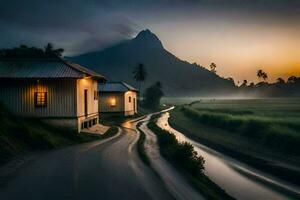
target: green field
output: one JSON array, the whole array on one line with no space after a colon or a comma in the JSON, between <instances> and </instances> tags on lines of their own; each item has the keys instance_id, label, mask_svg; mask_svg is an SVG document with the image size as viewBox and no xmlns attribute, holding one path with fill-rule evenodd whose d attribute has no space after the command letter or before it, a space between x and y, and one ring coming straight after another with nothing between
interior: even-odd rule
<instances>
[{"instance_id":1,"label":"green field","mask_svg":"<svg viewBox=\"0 0 300 200\"><path fill-rule=\"evenodd\" d=\"M228 153L232 156L245 161L250 164L259 166L258 168L272 171L279 176L283 173L291 172L290 176L284 178L293 179L295 173L288 170L286 166L300 166L300 99L263 99L241 100L198 100L191 102L185 102L181 99L177 101L185 104L177 103L177 107L171 114L170 122L173 126L199 141L218 150ZM280 167L282 163L289 164L284 167ZM172 99L173 104L177 99Z\"/></svg>"}]
</instances>

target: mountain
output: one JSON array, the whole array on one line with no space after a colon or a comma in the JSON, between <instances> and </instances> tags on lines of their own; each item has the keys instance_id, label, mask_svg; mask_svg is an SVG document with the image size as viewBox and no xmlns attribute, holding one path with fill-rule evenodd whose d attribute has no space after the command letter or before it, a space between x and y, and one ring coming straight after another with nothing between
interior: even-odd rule
<instances>
[{"instance_id":1,"label":"mountain","mask_svg":"<svg viewBox=\"0 0 300 200\"><path fill-rule=\"evenodd\" d=\"M148 77L146 81L143 85L144 89L155 82L160 81L162 82L165 94L169 96L188 96L211 95L221 95L236 90L233 81L225 79L196 64L191 64L178 58L166 50L158 37L149 30L142 30L134 39L123 41L118 44L102 50L83 54L78 56L66 58L82 65L87 66L96 71L104 75L111 81L124 81L135 86L137 85L133 78L132 72L139 63L143 63L148 71Z\"/></svg>"}]
</instances>

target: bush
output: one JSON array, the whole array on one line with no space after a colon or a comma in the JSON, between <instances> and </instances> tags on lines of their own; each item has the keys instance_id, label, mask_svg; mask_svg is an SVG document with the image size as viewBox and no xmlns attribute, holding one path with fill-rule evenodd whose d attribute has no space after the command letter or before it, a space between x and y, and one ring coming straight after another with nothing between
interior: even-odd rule
<instances>
[{"instance_id":1,"label":"bush","mask_svg":"<svg viewBox=\"0 0 300 200\"><path fill-rule=\"evenodd\" d=\"M171 162L172 162L184 169L193 175L199 175L203 173L204 167L204 162L205 162L203 157L198 155L191 144L186 142L182 143L178 142L174 134L171 133L158 127L155 122L151 121L148 125L149 128L157 135L159 147L160 147L160 152L165 158Z\"/></svg>"},{"instance_id":2,"label":"bush","mask_svg":"<svg viewBox=\"0 0 300 200\"><path fill-rule=\"evenodd\" d=\"M213 182L203 173L204 169L204 165L205 161L203 157L198 155L193 146L189 143L185 142L181 143L176 139L175 135L157 126L154 119L157 116L155 116L149 121L148 127L155 133L157 137L161 155L169 161L169 162L173 163L175 167L179 168L180 170L187 179L197 189L204 195L206 199L213 200L232 200L234 199L230 196L221 188Z\"/></svg>"}]
</instances>

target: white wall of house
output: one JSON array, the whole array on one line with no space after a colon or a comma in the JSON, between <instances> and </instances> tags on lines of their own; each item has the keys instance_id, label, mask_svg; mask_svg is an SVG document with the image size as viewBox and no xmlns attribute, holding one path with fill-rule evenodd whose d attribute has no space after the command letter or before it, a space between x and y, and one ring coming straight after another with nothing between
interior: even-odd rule
<instances>
[{"instance_id":1,"label":"white wall of house","mask_svg":"<svg viewBox=\"0 0 300 200\"><path fill-rule=\"evenodd\" d=\"M124 94L125 110L124 108L125 115L135 115L133 114L137 113L137 100L136 102L137 97L136 92L133 91L129 91Z\"/></svg>"},{"instance_id":2,"label":"white wall of house","mask_svg":"<svg viewBox=\"0 0 300 200\"><path fill-rule=\"evenodd\" d=\"M93 78L83 78L85 79L81 79L77 80L76 91L77 89L77 98L76 96L77 102L77 116L79 121L78 126L79 131L81 128L81 124L86 121L90 121L94 119L96 119L96 121L98 121L99 115L98 104L97 85L98 85L97 81L92 79ZM85 97L84 95L86 89L87 91L87 114L86 116L85 109Z\"/></svg>"},{"instance_id":3,"label":"white wall of house","mask_svg":"<svg viewBox=\"0 0 300 200\"><path fill-rule=\"evenodd\" d=\"M133 115L138 112L137 111L137 105L136 101L137 97L136 92L132 91L127 91L129 92L106 92L100 93L99 104L99 109L100 113L120 113L126 116L129 115ZM112 105L112 101L115 101L115 105ZM136 106L134 106L134 101L135 103ZM129 102L129 98L131 99Z\"/></svg>"}]
</instances>

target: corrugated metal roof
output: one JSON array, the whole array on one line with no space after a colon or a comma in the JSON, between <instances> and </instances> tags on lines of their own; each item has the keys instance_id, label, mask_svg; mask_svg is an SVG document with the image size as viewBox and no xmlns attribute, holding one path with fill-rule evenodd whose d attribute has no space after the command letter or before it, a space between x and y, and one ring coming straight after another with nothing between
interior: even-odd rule
<instances>
[{"instance_id":1,"label":"corrugated metal roof","mask_svg":"<svg viewBox=\"0 0 300 200\"><path fill-rule=\"evenodd\" d=\"M71 63L67 61L61 60L54 60L0 60L0 78L82 78L88 76L90 76L101 79L106 79L102 76L77 64Z\"/></svg>"},{"instance_id":2,"label":"corrugated metal roof","mask_svg":"<svg viewBox=\"0 0 300 200\"><path fill-rule=\"evenodd\" d=\"M66 64L88 75L102 79L106 79L105 77L91 70L80 65L76 63L73 63L69 61L65 61Z\"/></svg>"},{"instance_id":3,"label":"corrugated metal roof","mask_svg":"<svg viewBox=\"0 0 300 200\"><path fill-rule=\"evenodd\" d=\"M122 82L108 82L104 84L98 84L98 90L101 92L121 92L134 91L138 91L138 90L131 86L126 83Z\"/></svg>"}]
</instances>

